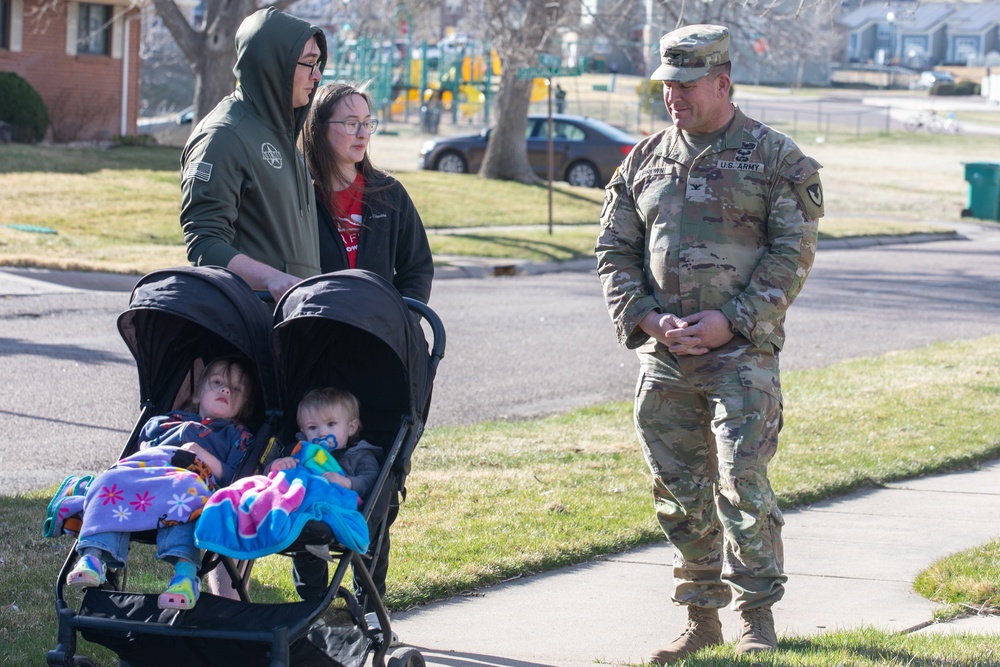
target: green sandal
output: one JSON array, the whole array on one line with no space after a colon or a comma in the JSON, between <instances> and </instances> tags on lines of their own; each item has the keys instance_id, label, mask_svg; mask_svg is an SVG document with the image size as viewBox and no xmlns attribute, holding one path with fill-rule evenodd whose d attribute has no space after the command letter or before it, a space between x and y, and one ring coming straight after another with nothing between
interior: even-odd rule
<instances>
[{"instance_id":1,"label":"green sandal","mask_svg":"<svg viewBox=\"0 0 1000 667\"><path fill-rule=\"evenodd\" d=\"M68 586L77 587L94 587L102 585L106 580L106 567L100 559L93 555L88 554L80 557L75 567L67 576L66 582Z\"/></svg>"},{"instance_id":2,"label":"green sandal","mask_svg":"<svg viewBox=\"0 0 1000 667\"><path fill-rule=\"evenodd\" d=\"M200 580L182 575L175 575L164 592L158 598L158 608L163 609L174 609L187 610L194 607L200 594Z\"/></svg>"}]
</instances>

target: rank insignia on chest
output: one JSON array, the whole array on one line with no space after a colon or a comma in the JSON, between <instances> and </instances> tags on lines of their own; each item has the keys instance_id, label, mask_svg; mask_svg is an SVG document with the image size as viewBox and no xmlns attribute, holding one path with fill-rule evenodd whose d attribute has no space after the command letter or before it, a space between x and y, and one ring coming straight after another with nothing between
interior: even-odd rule
<instances>
[{"instance_id":1,"label":"rank insignia on chest","mask_svg":"<svg viewBox=\"0 0 1000 667\"><path fill-rule=\"evenodd\" d=\"M691 201L698 202L703 202L708 200L708 184L706 178L694 178L692 177L688 179L686 189L686 198Z\"/></svg>"}]
</instances>

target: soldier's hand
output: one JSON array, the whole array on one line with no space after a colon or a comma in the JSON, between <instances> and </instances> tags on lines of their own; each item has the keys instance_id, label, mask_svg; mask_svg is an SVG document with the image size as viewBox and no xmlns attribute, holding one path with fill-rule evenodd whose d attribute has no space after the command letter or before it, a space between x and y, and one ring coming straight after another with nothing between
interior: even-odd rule
<instances>
[{"instance_id":1,"label":"soldier's hand","mask_svg":"<svg viewBox=\"0 0 1000 667\"><path fill-rule=\"evenodd\" d=\"M683 319L671 314L665 314L655 311L651 311L640 321L639 326L647 335L664 344L670 344L665 334L669 331L673 331L682 328L687 327L687 323Z\"/></svg>"},{"instance_id":2,"label":"soldier's hand","mask_svg":"<svg viewBox=\"0 0 1000 667\"><path fill-rule=\"evenodd\" d=\"M684 318L688 326L666 332L668 350L678 355L702 355L729 342L734 336L730 329L728 319L720 310L708 310L695 313Z\"/></svg>"}]
</instances>

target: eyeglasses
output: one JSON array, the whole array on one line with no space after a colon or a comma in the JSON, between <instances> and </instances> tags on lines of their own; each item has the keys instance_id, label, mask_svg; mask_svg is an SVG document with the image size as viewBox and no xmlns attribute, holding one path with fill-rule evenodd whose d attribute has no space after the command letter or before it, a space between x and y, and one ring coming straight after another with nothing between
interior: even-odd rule
<instances>
[{"instance_id":1,"label":"eyeglasses","mask_svg":"<svg viewBox=\"0 0 1000 667\"><path fill-rule=\"evenodd\" d=\"M364 127L369 133L374 134L377 130L379 123L378 119L371 119L366 121L350 120L343 121L333 120L325 121L329 124L338 124L343 125L345 131L349 134L357 134L360 128Z\"/></svg>"},{"instance_id":2,"label":"eyeglasses","mask_svg":"<svg viewBox=\"0 0 1000 667\"><path fill-rule=\"evenodd\" d=\"M310 71L309 76L313 76L317 70L320 66L320 61L312 63L300 62L300 61L296 64L304 67L309 68Z\"/></svg>"}]
</instances>

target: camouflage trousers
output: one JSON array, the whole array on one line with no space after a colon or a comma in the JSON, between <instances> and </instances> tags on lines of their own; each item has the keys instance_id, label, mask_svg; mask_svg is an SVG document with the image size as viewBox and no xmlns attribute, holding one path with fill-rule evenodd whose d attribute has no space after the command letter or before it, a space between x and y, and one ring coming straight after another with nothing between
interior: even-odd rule
<instances>
[{"instance_id":1,"label":"camouflage trousers","mask_svg":"<svg viewBox=\"0 0 1000 667\"><path fill-rule=\"evenodd\" d=\"M775 453L782 417L775 358L762 359L763 366L747 366L748 357L730 353L678 358L668 353L641 354L641 371L636 391L635 418L638 436L653 477L653 495L657 520L674 548L674 602L705 607L725 607L732 599L734 608L741 610L769 605L780 599L784 593L783 554L781 530L783 520L767 476L767 466ZM761 374L774 373L772 392L762 390Z\"/></svg>"}]
</instances>

